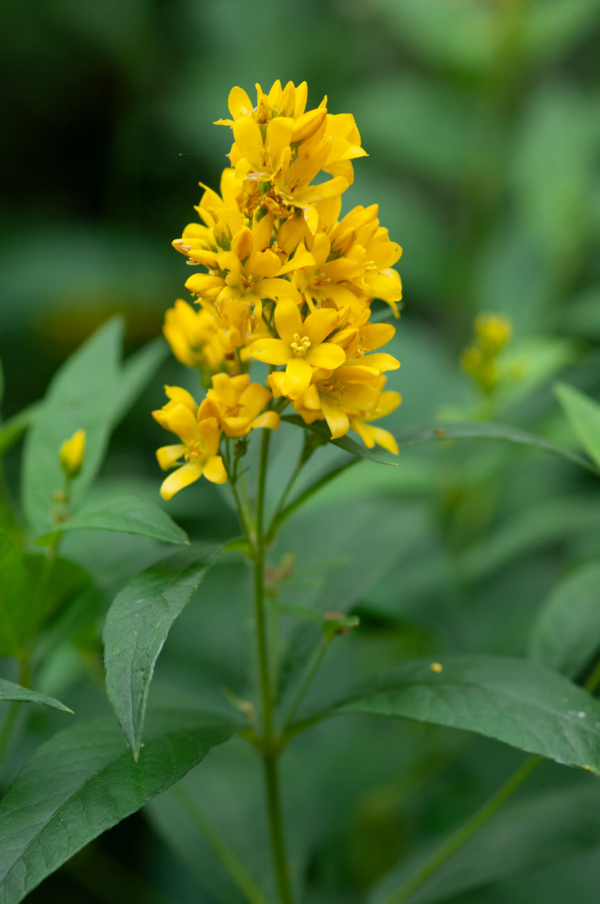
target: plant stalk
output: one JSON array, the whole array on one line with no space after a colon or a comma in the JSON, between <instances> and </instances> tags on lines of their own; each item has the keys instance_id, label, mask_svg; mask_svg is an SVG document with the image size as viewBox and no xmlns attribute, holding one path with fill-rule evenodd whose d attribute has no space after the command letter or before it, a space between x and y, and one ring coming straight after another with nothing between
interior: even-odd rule
<instances>
[{"instance_id":1,"label":"plant stalk","mask_svg":"<svg viewBox=\"0 0 600 904\"><path fill-rule=\"evenodd\" d=\"M286 854L280 791L278 761L281 751L279 741L275 735L274 704L271 681L264 584L265 556L264 515L266 481L270 441L270 430L264 430L262 435L256 505L256 534L254 548L254 606L258 667L262 716L262 737L259 745L263 762L270 837L273 861L279 896L281 904L293 904Z\"/></svg>"}]
</instances>

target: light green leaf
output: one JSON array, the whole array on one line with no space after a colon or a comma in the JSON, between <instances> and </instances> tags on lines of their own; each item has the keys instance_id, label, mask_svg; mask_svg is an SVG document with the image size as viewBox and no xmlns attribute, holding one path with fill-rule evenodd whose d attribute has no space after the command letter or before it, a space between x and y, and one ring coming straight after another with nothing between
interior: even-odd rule
<instances>
[{"instance_id":1,"label":"light green leaf","mask_svg":"<svg viewBox=\"0 0 600 904\"><path fill-rule=\"evenodd\" d=\"M81 723L56 735L38 749L0 802L0 904L17 904L44 879L90 841L141 807L149 800L179 780L205 757L211 748L227 740L236 730L234 725L214 716L179 710L156 713L149 722L143 754L139 763L135 764L124 744L121 733L112 716Z\"/></svg>"},{"instance_id":2,"label":"light green leaf","mask_svg":"<svg viewBox=\"0 0 600 904\"><path fill-rule=\"evenodd\" d=\"M134 534L154 538L167 543L184 544L188 542L187 534L179 527L163 509L141 497L131 495L112 498L84 509L66 521L61 523L51 532L38 539L39 544L47 543L55 533L82 530L99 530Z\"/></svg>"},{"instance_id":3,"label":"light green leaf","mask_svg":"<svg viewBox=\"0 0 600 904\"><path fill-rule=\"evenodd\" d=\"M525 660L483 655L440 656L441 671L432 669L432 659L405 662L391 673L334 705L331 711L392 716L472 731L493 738L520 749L600 774L600 702L565 677L542 665Z\"/></svg>"},{"instance_id":4,"label":"light green leaf","mask_svg":"<svg viewBox=\"0 0 600 904\"><path fill-rule=\"evenodd\" d=\"M323 443L331 443L348 452L359 457L371 460L381 464L397 466L398 462L391 460L390 454L378 449L368 449L352 439L347 435L338 439L332 439L330 431L328 427L325 423L316 421L309 425L305 424L301 417L294 415L288 415L281 418L282 421L289 423L307 430L320 438Z\"/></svg>"},{"instance_id":5,"label":"light green leaf","mask_svg":"<svg viewBox=\"0 0 600 904\"><path fill-rule=\"evenodd\" d=\"M0 458L18 441L23 434L31 425L39 409L39 404L32 404L21 411L0 425Z\"/></svg>"},{"instance_id":6,"label":"light green leaf","mask_svg":"<svg viewBox=\"0 0 600 904\"><path fill-rule=\"evenodd\" d=\"M555 389L555 393L568 418L575 433L583 446L596 463L600 467L600 404L582 392L565 383L558 383Z\"/></svg>"},{"instance_id":7,"label":"light green leaf","mask_svg":"<svg viewBox=\"0 0 600 904\"><path fill-rule=\"evenodd\" d=\"M114 423L118 422L150 381L167 355L168 347L165 341L160 337L147 344L128 358L124 363L118 392L113 413Z\"/></svg>"},{"instance_id":8,"label":"light green leaf","mask_svg":"<svg viewBox=\"0 0 600 904\"><path fill-rule=\"evenodd\" d=\"M25 513L36 535L49 531L53 526L54 493L64 488L64 477L58 459L60 445L81 427L87 434L85 459L80 473L71 483L71 503L74 508L78 506L99 469L108 439L119 382L119 360L123 325L121 319L112 319L102 326L67 360L52 380L26 440L23 463L22 492Z\"/></svg>"},{"instance_id":9,"label":"light green leaf","mask_svg":"<svg viewBox=\"0 0 600 904\"><path fill-rule=\"evenodd\" d=\"M104 631L105 660L107 692L135 758L139 758L149 688L156 662L173 623L190 600L215 559L218 551L200 558L198 550L191 550L162 560L139 574L118 594L109 610Z\"/></svg>"},{"instance_id":10,"label":"light green leaf","mask_svg":"<svg viewBox=\"0 0 600 904\"><path fill-rule=\"evenodd\" d=\"M549 864L567 861L587 851L597 849L600 826L600 789L585 782L583 786L538 794L503 809L409 897L410 904L430 904L452 898L471 889L482 888L515 876L526 874ZM420 868L441 842L434 841L426 850L418 851L389 872L379 883L368 898L368 904L384 904Z\"/></svg>"},{"instance_id":11,"label":"light green leaf","mask_svg":"<svg viewBox=\"0 0 600 904\"><path fill-rule=\"evenodd\" d=\"M582 567L566 577L558 586L540 610L531 638L530 651L533 658L573 678L577 677L589 664L594 654L600 647L600 563L593 563Z\"/></svg>"},{"instance_id":12,"label":"light green leaf","mask_svg":"<svg viewBox=\"0 0 600 904\"><path fill-rule=\"evenodd\" d=\"M74 712L58 700L4 679L0 679L0 701L26 702L36 704L43 705L73 714L71 713Z\"/></svg>"}]
</instances>

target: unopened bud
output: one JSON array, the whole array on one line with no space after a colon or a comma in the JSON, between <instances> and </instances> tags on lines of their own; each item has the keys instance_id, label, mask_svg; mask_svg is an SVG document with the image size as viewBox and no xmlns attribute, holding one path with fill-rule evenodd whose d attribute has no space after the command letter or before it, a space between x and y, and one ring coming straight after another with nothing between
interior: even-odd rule
<instances>
[{"instance_id":1,"label":"unopened bud","mask_svg":"<svg viewBox=\"0 0 600 904\"><path fill-rule=\"evenodd\" d=\"M83 464L85 454L86 438L86 430L80 429L75 432L71 438L62 443L59 453L59 462L66 476L69 480L78 475Z\"/></svg>"}]
</instances>

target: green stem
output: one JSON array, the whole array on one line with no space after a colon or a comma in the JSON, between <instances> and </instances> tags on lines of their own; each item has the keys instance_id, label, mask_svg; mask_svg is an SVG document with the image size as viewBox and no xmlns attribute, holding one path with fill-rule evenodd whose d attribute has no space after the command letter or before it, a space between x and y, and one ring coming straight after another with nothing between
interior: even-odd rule
<instances>
[{"instance_id":1,"label":"green stem","mask_svg":"<svg viewBox=\"0 0 600 904\"><path fill-rule=\"evenodd\" d=\"M527 758L508 780L474 815L455 832L397 892L386 898L383 904L402 904L432 875L464 845L503 805L515 792L541 761L541 756L532 756Z\"/></svg>"},{"instance_id":2,"label":"green stem","mask_svg":"<svg viewBox=\"0 0 600 904\"><path fill-rule=\"evenodd\" d=\"M272 696L264 585L265 551L264 520L265 493L271 431L265 430L262 435L256 505L256 536L254 550L254 606L263 734L259 744L263 761L271 846L275 872L281 904L293 904L287 864L279 784L278 759L281 751L279 741L275 736L274 713L274 702Z\"/></svg>"},{"instance_id":3,"label":"green stem","mask_svg":"<svg viewBox=\"0 0 600 904\"><path fill-rule=\"evenodd\" d=\"M304 677L288 709L284 718L284 729L291 723L299 708L326 654L333 636L324 635L314 650L305 670Z\"/></svg>"},{"instance_id":4,"label":"green stem","mask_svg":"<svg viewBox=\"0 0 600 904\"><path fill-rule=\"evenodd\" d=\"M180 805L200 831L216 855L247 899L252 904L267 904L266 898L244 865L235 853L216 830L191 794L182 785L179 784L171 788L171 792Z\"/></svg>"},{"instance_id":5,"label":"green stem","mask_svg":"<svg viewBox=\"0 0 600 904\"><path fill-rule=\"evenodd\" d=\"M417 873L410 877L400 890L384 900L383 904L401 904L466 843L498 811L542 761L542 756L533 755L527 758L500 789L430 857ZM585 690L592 694L600 685L600 660L584 684Z\"/></svg>"}]
</instances>

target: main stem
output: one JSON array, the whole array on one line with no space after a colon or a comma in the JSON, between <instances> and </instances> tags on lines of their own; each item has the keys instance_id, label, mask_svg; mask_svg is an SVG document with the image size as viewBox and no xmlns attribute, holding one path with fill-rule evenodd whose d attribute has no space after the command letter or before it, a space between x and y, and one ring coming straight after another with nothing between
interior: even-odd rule
<instances>
[{"instance_id":1,"label":"main stem","mask_svg":"<svg viewBox=\"0 0 600 904\"><path fill-rule=\"evenodd\" d=\"M275 735L274 704L271 685L264 584L265 550L264 519L265 492L271 431L265 429L262 435L256 505L256 534L254 546L254 606L259 680L262 715L262 725L261 752L263 763L271 845L274 867L281 904L293 904L287 864L280 793L278 761L280 753L280 746Z\"/></svg>"}]
</instances>

